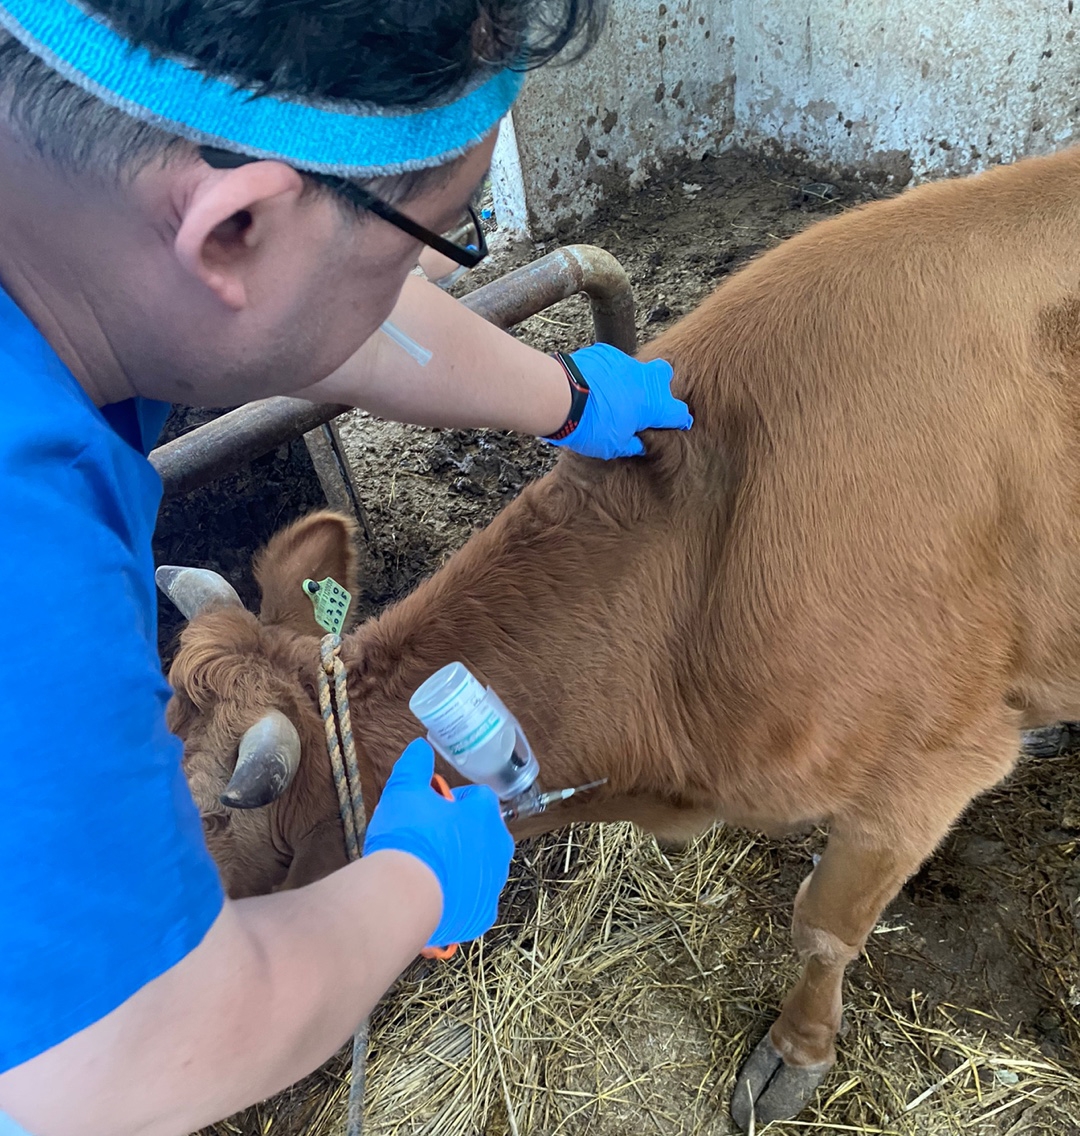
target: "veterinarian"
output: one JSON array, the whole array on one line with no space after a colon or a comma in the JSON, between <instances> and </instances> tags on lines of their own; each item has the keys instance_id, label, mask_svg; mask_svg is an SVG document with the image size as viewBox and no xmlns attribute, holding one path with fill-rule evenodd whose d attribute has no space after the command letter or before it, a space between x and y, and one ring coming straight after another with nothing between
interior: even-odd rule
<instances>
[{"instance_id":1,"label":"veterinarian","mask_svg":"<svg viewBox=\"0 0 1080 1136\"><path fill-rule=\"evenodd\" d=\"M600 14L582 0L0 0L0 798L0 1134L173 1136L196 1129L287 1086L333 1054L422 945L474 938L491 925L513 847L491 792L473 787L447 803L430 790L431 749L415 742L401 759L371 820L364 859L303 890L226 902L162 714L169 694L158 662L151 538L162 486L146 459L172 402L225 406L280 393L355 404L382 416L428 425L517 429L605 460L641 454L641 429L690 427L688 409L670 395L667 363L640 364L605 345L582 349L567 362L528 349L411 272L426 247L452 267L473 265L485 250L470 204L487 171L498 124L518 93L524 72L574 42L587 45ZM431 356L424 366L380 327L386 321Z\"/></svg>"}]
</instances>

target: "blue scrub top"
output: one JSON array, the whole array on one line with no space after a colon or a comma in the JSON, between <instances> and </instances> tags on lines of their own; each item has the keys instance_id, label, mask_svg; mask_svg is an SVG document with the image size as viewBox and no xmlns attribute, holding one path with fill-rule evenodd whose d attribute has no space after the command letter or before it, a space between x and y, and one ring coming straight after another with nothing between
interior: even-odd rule
<instances>
[{"instance_id":1,"label":"blue scrub top","mask_svg":"<svg viewBox=\"0 0 1080 1136\"><path fill-rule=\"evenodd\" d=\"M98 1020L199 945L224 903L219 877L203 841L199 817L181 771L181 745L166 729L164 712L169 693L158 659L151 539L161 495L161 482L145 457L168 413L165 404L134 400L98 410L28 318L0 292L0 1072L26 1061Z\"/></svg>"}]
</instances>

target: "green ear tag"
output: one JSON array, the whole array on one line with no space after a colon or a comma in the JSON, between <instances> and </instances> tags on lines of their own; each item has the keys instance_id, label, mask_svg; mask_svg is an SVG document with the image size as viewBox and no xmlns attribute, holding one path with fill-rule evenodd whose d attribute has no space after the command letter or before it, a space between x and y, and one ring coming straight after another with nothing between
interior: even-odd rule
<instances>
[{"instance_id":1,"label":"green ear tag","mask_svg":"<svg viewBox=\"0 0 1080 1136\"><path fill-rule=\"evenodd\" d=\"M345 623L352 596L347 590L331 578L328 577L319 582L308 579L304 580L302 587L313 603L315 621L330 634L340 634Z\"/></svg>"}]
</instances>

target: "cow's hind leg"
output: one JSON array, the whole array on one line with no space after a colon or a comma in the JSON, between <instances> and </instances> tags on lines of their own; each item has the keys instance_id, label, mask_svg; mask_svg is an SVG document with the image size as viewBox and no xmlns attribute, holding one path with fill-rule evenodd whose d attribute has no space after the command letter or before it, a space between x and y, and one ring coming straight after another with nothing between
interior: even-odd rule
<instances>
[{"instance_id":1,"label":"cow's hind leg","mask_svg":"<svg viewBox=\"0 0 1080 1136\"><path fill-rule=\"evenodd\" d=\"M1018 747L1015 732L978 755L936 754L922 766L922 783L896 786L896 795L883 792L872 815L835 819L824 854L795 897L793 940L804 965L802 976L787 997L781 1014L741 1069L732 1098L732 1117L741 1128L748 1128L752 1112L758 1125L795 1116L808 1102L835 1060L835 1037L841 1025L843 973L848 963L857 956L885 906L930 854L969 800L1001 778L1010 768Z\"/></svg>"},{"instance_id":2,"label":"cow's hind leg","mask_svg":"<svg viewBox=\"0 0 1080 1136\"><path fill-rule=\"evenodd\" d=\"M835 1037L840 1027L842 1012L842 979L847 964L856 957L883 909L934 846L899 859L895 848L861 847L834 830L818 865L798 890L793 921L793 940L805 969L786 1000L781 1014L741 1069L732 1098L732 1117L744 1129L748 1128L752 1109L758 1125L796 1115L808 1102L835 1060Z\"/></svg>"}]
</instances>

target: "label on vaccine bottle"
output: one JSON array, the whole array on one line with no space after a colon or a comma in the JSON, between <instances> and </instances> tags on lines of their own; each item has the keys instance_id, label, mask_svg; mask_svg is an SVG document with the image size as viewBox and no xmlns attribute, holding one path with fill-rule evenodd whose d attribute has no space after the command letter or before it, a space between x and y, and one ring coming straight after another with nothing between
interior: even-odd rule
<instances>
[{"instance_id":1,"label":"label on vaccine bottle","mask_svg":"<svg viewBox=\"0 0 1080 1136\"><path fill-rule=\"evenodd\" d=\"M465 683L439 707L425 716L425 724L451 758L463 756L492 736L503 724L503 718L498 708L490 703L485 689L471 674Z\"/></svg>"}]
</instances>

